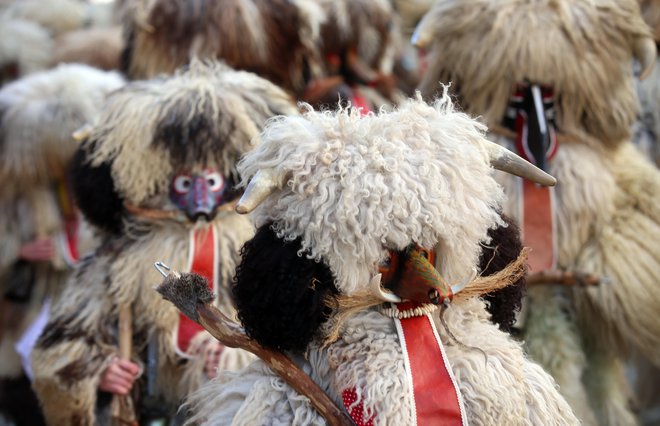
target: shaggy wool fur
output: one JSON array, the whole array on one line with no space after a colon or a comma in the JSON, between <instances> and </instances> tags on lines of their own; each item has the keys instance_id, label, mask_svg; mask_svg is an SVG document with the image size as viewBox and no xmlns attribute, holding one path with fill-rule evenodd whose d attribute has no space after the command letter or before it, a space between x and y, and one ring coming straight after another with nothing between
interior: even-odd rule
<instances>
[{"instance_id":1,"label":"shaggy wool fur","mask_svg":"<svg viewBox=\"0 0 660 426\"><path fill-rule=\"evenodd\" d=\"M124 70L132 78L147 78L162 73L171 73L180 66L189 62L193 57L222 59L235 68L254 72L293 93L301 93L305 86L310 70L309 66L314 62L314 46L318 37L320 21L324 19L322 11L310 0L191 0L160 0L147 3L131 0L125 18L125 34Z\"/></svg>"},{"instance_id":2,"label":"shaggy wool fur","mask_svg":"<svg viewBox=\"0 0 660 426\"><path fill-rule=\"evenodd\" d=\"M612 147L629 139L631 126L636 118L637 102L633 87L631 60L634 40L652 35L640 16L637 0L608 0L595 3L590 0L471 0L463 1L439 0L420 23L425 39L429 38L428 67L420 87L425 97L430 97L439 90L438 82L451 82L459 97L461 106L469 113L481 116L488 125L500 124L514 83L527 79L533 82L553 86L557 96L557 120L558 130L592 142Z\"/></svg>"},{"instance_id":3,"label":"shaggy wool fur","mask_svg":"<svg viewBox=\"0 0 660 426\"><path fill-rule=\"evenodd\" d=\"M0 16L0 87L13 79L47 68L51 60L53 42L48 32L39 25L31 21L15 19L3 12Z\"/></svg>"},{"instance_id":4,"label":"shaggy wool fur","mask_svg":"<svg viewBox=\"0 0 660 426\"><path fill-rule=\"evenodd\" d=\"M556 156L550 161L550 173L557 177L556 197L559 268L605 276L611 281L596 288L567 290L532 289L524 338L530 354L554 375L573 408L586 424L629 424L634 421L627 390L621 374L621 360L631 345L657 363L660 340L660 300L657 296L657 280L660 269L660 218L656 201L660 193L660 174L634 151L628 140L637 109L633 80L633 44L641 39L649 42L651 33L643 22L636 1L507 0L503 1L471 0L461 2L439 1L419 25L421 39L430 42L429 70L422 86L426 95L433 93L438 80L452 80L461 104L469 112L480 115L490 125L500 124L514 84L525 79L554 87L557 130L563 134ZM520 181L500 173L499 180L509 198L503 210L519 222ZM492 135L501 145L514 146L510 139Z\"/></svg>"},{"instance_id":5,"label":"shaggy wool fur","mask_svg":"<svg viewBox=\"0 0 660 426\"><path fill-rule=\"evenodd\" d=\"M238 177L234 165L242 153L250 149L257 143L261 125L271 116L278 114L297 114L297 110L286 93L267 81L251 73L236 71L218 63L194 61L189 67L177 73L174 78L158 78L153 80L134 82L111 96L103 112L97 119L89 137L94 149L90 156L92 166L97 167L104 163L111 163L111 173L119 196L134 205L139 205L158 195L167 193L174 170L185 164L198 163L217 168L225 176Z\"/></svg>"},{"instance_id":6,"label":"shaggy wool fur","mask_svg":"<svg viewBox=\"0 0 660 426\"><path fill-rule=\"evenodd\" d=\"M658 41L660 40L660 5L657 0L638 0L642 13L642 15L645 21L650 27L652 29L655 40Z\"/></svg>"},{"instance_id":7,"label":"shaggy wool fur","mask_svg":"<svg viewBox=\"0 0 660 426\"><path fill-rule=\"evenodd\" d=\"M178 310L159 296L152 287L163 279L153 267L154 261L163 261L174 270L185 271L191 259L189 233L196 227L212 227L216 230L219 276L217 305L232 317L233 311L229 289L241 246L254 232L249 220L227 208L218 212L207 225L180 220L155 219L132 214L122 206L124 202L148 209L171 210L175 208L168 196L171 179L181 170L193 172L215 167L227 177L235 173L234 162L258 141L257 134L270 115L298 112L285 93L270 83L250 73L236 72L220 64L195 62L172 77L131 83L110 96L76 159L75 176L86 181L75 186L83 213L94 222L114 232L67 284L64 294L54 306L47 333L42 336L34 353L35 387L50 422L55 425L96 424L105 420L97 417L98 385L102 372L117 352L116 326L119 306L129 304L133 313L133 360L139 363L150 338L155 339L158 349L157 396L164 398L163 406L173 409L185 395L206 380L203 368L205 357L194 354L211 338L206 332L197 333L191 341L188 357L184 357L175 350L175 338L179 317ZM236 369L246 365L252 355L237 349L224 348L218 365L219 369Z\"/></svg>"},{"instance_id":8,"label":"shaggy wool fur","mask_svg":"<svg viewBox=\"0 0 660 426\"><path fill-rule=\"evenodd\" d=\"M502 270L519 256L523 248L518 227L510 218L503 216L506 226L502 226L489 230L488 235L492 242L483 246L479 262L479 269L482 276L488 276ZM483 298L488 302L487 306L493 322L498 325L500 329L506 332L511 332L522 303L522 297L526 288L525 279L523 278L502 289L487 295Z\"/></svg>"},{"instance_id":9,"label":"shaggy wool fur","mask_svg":"<svg viewBox=\"0 0 660 426\"><path fill-rule=\"evenodd\" d=\"M333 275L323 263L299 256L300 246L300 239L293 241L281 241L271 229L271 224L264 224L256 234L241 250L242 260L236 272L235 282L232 287L232 291L240 319L248 335L265 346L280 350L290 350L303 352L318 332L319 326L326 320L329 313L328 300L336 292Z\"/></svg>"},{"instance_id":10,"label":"shaggy wool fur","mask_svg":"<svg viewBox=\"0 0 660 426\"><path fill-rule=\"evenodd\" d=\"M70 65L28 76L0 89L0 182L0 233L2 240L0 247L0 293L4 299L10 283L26 293L20 305L6 305L6 309L14 309L14 316L2 333L0 348L0 377L20 375L22 369L14 345L39 311L45 299L57 295L70 271L59 243L64 227L64 223L58 201L57 184L67 179L64 172L75 148L71 133L97 112L98 105L108 92L122 84L122 79L117 74L102 72L85 66ZM22 245L35 239L50 237L55 244L55 256L50 262L20 263L31 272L25 275L19 273L19 252ZM79 231L78 248L81 255L90 251L94 242L91 233L83 224Z\"/></svg>"},{"instance_id":11,"label":"shaggy wool fur","mask_svg":"<svg viewBox=\"0 0 660 426\"><path fill-rule=\"evenodd\" d=\"M591 289L576 289L570 292L576 315L567 317L563 309L555 309L556 320L547 319L540 313L533 313L541 322L538 326L528 322L526 337L532 356L552 372L577 412L588 412L583 396L570 397L584 392L576 389L580 384L577 374L567 374L568 370L581 371L591 363L588 353L607 354L611 358L627 356L626 348L631 344L656 364L660 363L657 348L660 343L660 325L656 314L660 309L660 299L657 294L657 272L660 268L660 212L656 201L660 190L660 174L628 142L614 152L602 152L584 145L563 145L551 165L551 172L558 178L557 207L559 254L559 267L608 277L611 282ZM618 395L618 402L603 400L596 403L598 407L624 406L619 413L597 414L599 424L618 424L631 415L626 405L627 395ZM510 199L506 211L516 216L518 195L516 182L507 176L501 177ZM561 333L553 321L571 321L571 333ZM532 298L530 312L543 308L549 298L541 296L536 304ZM612 370L594 372L596 376L619 376L619 366ZM604 368L616 362L609 361L598 364ZM555 336L554 340L544 337L548 332ZM618 394L618 385L608 389ZM608 397L594 387L600 397ZM588 415L581 419L588 423Z\"/></svg>"},{"instance_id":12,"label":"shaggy wool fur","mask_svg":"<svg viewBox=\"0 0 660 426\"><path fill-rule=\"evenodd\" d=\"M123 84L123 79L116 73L108 73L83 65L70 64L59 66L52 70L38 73L4 87L0 93L0 124L2 131L2 139L0 143L0 180L13 180L17 185L3 185L0 192L5 193L9 190L18 190L48 183L53 176L63 176L66 164L75 151L77 144L71 135L81 126L94 118L106 95Z\"/></svg>"},{"instance_id":13,"label":"shaggy wool fur","mask_svg":"<svg viewBox=\"0 0 660 426\"><path fill-rule=\"evenodd\" d=\"M273 120L264 131L262 144L244 157L239 167L246 179L258 170L271 169L285 181L280 189L266 198L256 209L253 216L260 225L269 224L283 243L300 242L299 257L325 263L330 269L341 297L351 297L363 292L389 249L400 250L412 243L436 248L441 259L436 267L451 282L470 273L476 267L482 243L488 242L487 230L503 223L498 211L502 193L491 176L488 158L483 149L483 128L463 114L455 112L447 95L431 105L412 99L393 112L361 117L357 110L320 113L309 110L303 116ZM449 328L444 330L437 312L434 316L451 365L465 401L468 424L578 424L567 404L559 395L550 376L526 359L519 345L490 322L483 300L471 297L459 299L443 314ZM409 392L402 354L393 320L374 308L362 310L345 323L339 339L323 347L323 339L313 339L303 356L294 359L340 405L342 390L354 388L367 416L374 415L374 424L412 424L413 409L405 395ZM224 373L190 398L189 406L194 413L191 423L228 424L325 424L306 398L297 394L258 361L239 373ZM265 329L280 318L263 316L260 325ZM449 338L449 330L464 344L484 350L471 349Z\"/></svg>"},{"instance_id":14,"label":"shaggy wool fur","mask_svg":"<svg viewBox=\"0 0 660 426\"><path fill-rule=\"evenodd\" d=\"M396 29L394 11L389 1L383 0L315 0L327 14L327 18L321 29L323 48L324 53L341 53L346 49L350 47L356 48L359 56L369 66L374 70L385 73L391 73L393 65L395 51L393 41Z\"/></svg>"},{"instance_id":15,"label":"shaggy wool fur","mask_svg":"<svg viewBox=\"0 0 660 426\"><path fill-rule=\"evenodd\" d=\"M440 252L438 268L451 283L461 281L471 274L478 259L487 230L502 221L493 208L503 199L501 189L491 180L461 179L462 176L483 175L490 169L482 142L483 129L465 115L454 111L447 95L430 106L419 100L409 101L394 112L361 119L356 109L319 113L308 111L305 117L274 120L264 135L271 143L258 146L238 164L244 180L254 175L259 168L272 167L289 181L288 185L261 203L254 215L257 226L272 221L279 237L292 240L302 236L302 248L311 259L324 260L336 276L337 289L348 296L371 278L366 266L373 272L386 253L385 247L400 251L412 242L428 248L437 245ZM450 214L462 205L470 206L460 218ZM361 234L354 232L357 226L365 227ZM464 199L455 198L456 193L464 194ZM319 193L320 199L308 195Z\"/></svg>"},{"instance_id":16,"label":"shaggy wool fur","mask_svg":"<svg viewBox=\"0 0 660 426\"><path fill-rule=\"evenodd\" d=\"M111 27L109 28L87 28L69 32L59 37L55 41L55 47L53 53L53 63L82 63L102 69L107 70L115 70L120 68L120 59L122 48L122 37L120 27Z\"/></svg>"}]
</instances>

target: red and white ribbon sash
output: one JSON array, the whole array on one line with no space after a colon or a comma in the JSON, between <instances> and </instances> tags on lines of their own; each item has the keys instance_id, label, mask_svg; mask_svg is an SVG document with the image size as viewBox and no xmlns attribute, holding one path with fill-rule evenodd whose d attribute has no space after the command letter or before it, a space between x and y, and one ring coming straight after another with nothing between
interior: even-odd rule
<instances>
[{"instance_id":1,"label":"red and white ribbon sash","mask_svg":"<svg viewBox=\"0 0 660 426\"><path fill-rule=\"evenodd\" d=\"M521 179L520 198L520 212L521 236L525 246L532 248L528 256L528 262L531 272L538 272L556 268L558 252L556 230L555 199L554 187L543 187L525 179Z\"/></svg>"},{"instance_id":2,"label":"red and white ribbon sash","mask_svg":"<svg viewBox=\"0 0 660 426\"><path fill-rule=\"evenodd\" d=\"M78 241L80 222L79 215L77 211L70 191L65 181L61 180L57 186L57 195L58 205L64 224L64 231L60 232L57 238L57 242L60 247L63 254L64 261L72 268L78 263L79 259Z\"/></svg>"},{"instance_id":3,"label":"red and white ribbon sash","mask_svg":"<svg viewBox=\"0 0 660 426\"><path fill-rule=\"evenodd\" d=\"M190 257L188 272L199 274L207 279L210 290L216 292L218 278L217 245L217 236L213 226L209 226L202 228L197 228L190 231L189 257ZM176 337L176 348L179 355L188 357L187 352L192 338L199 332L203 330L203 327L180 313L178 327Z\"/></svg>"},{"instance_id":4,"label":"red and white ribbon sash","mask_svg":"<svg viewBox=\"0 0 660 426\"><path fill-rule=\"evenodd\" d=\"M406 397L413 408L413 425L466 426L467 422L461 394L453 375L442 344L430 314L402 319L394 318L402 350L410 393ZM362 404L354 404L357 396L354 388L344 390L342 395L344 404L349 414L358 426L373 426L374 416L364 420L364 409ZM400 311L415 308L413 303L402 303L397 306Z\"/></svg>"},{"instance_id":5,"label":"red and white ribbon sash","mask_svg":"<svg viewBox=\"0 0 660 426\"><path fill-rule=\"evenodd\" d=\"M522 178L522 187L520 191L520 203L519 207L522 238L525 246L532 248L528 260L531 272L539 272L549 269L555 269L557 262L557 248L555 207L554 198L554 187L544 187ZM519 155L534 164L537 162L529 146L527 118L525 111L519 110L515 121L516 141L516 147ZM545 155L546 164L555 156L558 148L556 133L553 125L548 122L548 130L550 134L550 144ZM554 99L551 90L543 98L543 103L549 103Z\"/></svg>"}]
</instances>

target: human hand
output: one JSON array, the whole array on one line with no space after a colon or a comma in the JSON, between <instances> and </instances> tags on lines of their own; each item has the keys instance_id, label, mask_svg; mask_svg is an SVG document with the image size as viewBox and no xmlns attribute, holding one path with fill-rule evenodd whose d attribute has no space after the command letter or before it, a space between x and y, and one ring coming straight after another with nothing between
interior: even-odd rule
<instances>
[{"instance_id":1,"label":"human hand","mask_svg":"<svg viewBox=\"0 0 660 426\"><path fill-rule=\"evenodd\" d=\"M55 252L55 248L52 238L38 238L22 245L19 251L19 258L32 262L49 261L53 259Z\"/></svg>"},{"instance_id":2,"label":"human hand","mask_svg":"<svg viewBox=\"0 0 660 426\"><path fill-rule=\"evenodd\" d=\"M138 376L140 372L139 366L133 362L116 358L111 363L105 370L102 375L99 385L99 389L102 391L108 392L119 395L124 395L128 394L132 387L135 380Z\"/></svg>"}]
</instances>

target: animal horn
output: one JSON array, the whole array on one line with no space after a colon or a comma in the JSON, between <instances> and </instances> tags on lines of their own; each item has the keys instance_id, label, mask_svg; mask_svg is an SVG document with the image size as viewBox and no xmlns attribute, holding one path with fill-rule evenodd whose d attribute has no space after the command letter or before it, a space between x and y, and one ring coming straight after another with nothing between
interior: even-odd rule
<instances>
[{"instance_id":1,"label":"animal horn","mask_svg":"<svg viewBox=\"0 0 660 426\"><path fill-rule=\"evenodd\" d=\"M276 190L281 187L281 183L274 169L262 169L257 172L250 181L243 195L236 206L236 212L240 214L247 214L256 208L265 198Z\"/></svg>"},{"instance_id":2,"label":"animal horn","mask_svg":"<svg viewBox=\"0 0 660 426\"><path fill-rule=\"evenodd\" d=\"M420 49L426 49L431 42L433 37L432 23L432 19L430 19L428 13L419 23L415 29L411 37L411 43L416 47Z\"/></svg>"},{"instance_id":3,"label":"animal horn","mask_svg":"<svg viewBox=\"0 0 660 426\"><path fill-rule=\"evenodd\" d=\"M656 56L656 43L649 37L637 37L633 43L633 52L635 57L641 66L641 69L639 78L642 80L646 78L651 72L655 64Z\"/></svg>"},{"instance_id":4,"label":"animal horn","mask_svg":"<svg viewBox=\"0 0 660 426\"><path fill-rule=\"evenodd\" d=\"M372 277L369 284L369 287L373 295L377 297L377 298L386 302L397 303L402 302L401 298L390 292L386 290L381 286L381 282L382 274L379 273Z\"/></svg>"},{"instance_id":5,"label":"animal horn","mask_svg":"<svg viewBox=\"0 0 660 426\"><path fill-rule=\"evenodd\" d=\"M494 168L529 180L544 186L553 186L557 183L555 178L507 149L493 142L487 141L485 145L490 158L490 163Z\"/></svg>"}]
</instances>

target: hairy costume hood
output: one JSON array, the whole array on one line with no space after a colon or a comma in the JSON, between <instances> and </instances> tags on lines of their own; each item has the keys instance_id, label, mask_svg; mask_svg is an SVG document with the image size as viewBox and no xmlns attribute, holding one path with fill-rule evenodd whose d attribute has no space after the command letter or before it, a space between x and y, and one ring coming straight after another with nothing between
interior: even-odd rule
<instances>
[{"instance_id":1,"label":"hairy costume hood","mask_svg":"<svg viewBox=\"0 0 660 426\"><path fill-rule=\"evenodd\" d=\"M440 0L421 21L413 38L417 45L428 49L428 69L420 86L424 96L430 97L440 89L438 82L451 82L459 97L461 106L470 114L481 115L488 125L499 124L503 118L514 84L526 79L534 83L553 86L557 99L557 130L587 139L594 139L611 147L627 139L638 108L632 76L632 57L650 56L652 47L651 33L641 17L637 0L608 0L596 2L589 0L468 0L464 1Z\"/></svg>"},{"instance_id":2,"label":"hairy costume hood","mask_svg":"<svg viewBox=\"0 0 660 426\"><path fill-rule=\"evenodd\" d=\"M310 258L325 262L335 275L337 288L344 294L354 293L368 282L389 249L401 250L413 242L428 248L438 247L441 254L438 269L451 282L466 278L477 263L481 244L486 238L487 230L502 222L496 210L503 196L501 189L492 177L483 137L484 128L464 114L456 112L447 95L430 106L418 99L409 101L391 114L371 115L361 118L357 109L347 109L336 112L316 112L308 109L304 116L282 118L271 122L264 132L262 144L243 159L238 167L246 180L261 169L273 168L283 179L281 189L264 200L253 214L258 226L270 222L280 238L287 240L302 239L300 251Z\"/></svg>"},{"instance_id":3,"label":"hairy costume hood","mask_svg":"<svg viewBox=\"0 0 660 426\"><path fill-rule=\"evenodd\" d=\"M175 76L131 83L112 95L98 117L87 131L88 135L77 162L80 169L78 199L87 201L81 207L91 220L101 226L117 229L117 215L109 219L103 211L98 218L92 210L95 206L106 203L112 198L102 194L114 194L115 208L121 205L118 199L137 206L147 203L152 207L163 207L173 175L182 168L192 170L196 168L213 167L227 177L238 178L234 165L241 155L252 148L265 121L271 116L281 114L297 114L297 109L285 92L267 81L251 73L235 71L219 63L195 61L188 67L177 72ZM95 187L82 187L86 181L98 178L99 184Z\"/></svg>"},{"instance_id":4,"label":"hairy costume hood","mask_svg":"<svg viewBox=\"0 0 660 426\"><path fill-rule=\"evenodd\" d=\"M125 37L124 70L131 78L149 78L161 73L172 73L176 68L189 62L193 57L224 60L233 68L252 71L292 92L300 92L305 88L307 67L311 64L320 24L324 17L323 12L310 0L159 0L147 2L131 0L128 5L124 26Z\"/></svg>"},{"instance_id":5,"label":"hairy costume hood","mask_svg":"<svg viewBox=\"0 0 660 426\"><path fill-rule=\"evenodd\" d=\"M123 84L123 80L117 73L101 71L84 65L70 64L59 66L55 69L34 74L6 86L0 90L0 180L11 179L18 186L28 187L32 184L63 176L67 165L77 148L77 144L71 134L94 117L107 94Z\"/></svg>"}]
</instances>

